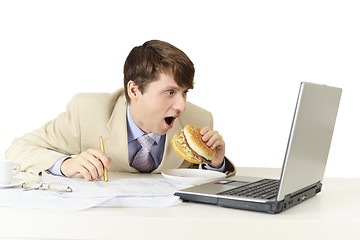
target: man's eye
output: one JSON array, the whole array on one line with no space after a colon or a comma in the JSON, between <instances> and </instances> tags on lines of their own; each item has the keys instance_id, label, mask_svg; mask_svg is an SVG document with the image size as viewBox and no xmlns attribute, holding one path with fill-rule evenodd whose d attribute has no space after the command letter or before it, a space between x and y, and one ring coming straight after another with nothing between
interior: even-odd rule
<instances>
[{"instance_id":1,"label":"man's eye","mask_svg":"<svg viewBox=\"0 0 360 240\"><path fill-rule=\"evenodd\" d=\"M170 90L172 91L167 91L166 94L170 96L174 94L174 91Z\"/></svg>"}]
</instances>

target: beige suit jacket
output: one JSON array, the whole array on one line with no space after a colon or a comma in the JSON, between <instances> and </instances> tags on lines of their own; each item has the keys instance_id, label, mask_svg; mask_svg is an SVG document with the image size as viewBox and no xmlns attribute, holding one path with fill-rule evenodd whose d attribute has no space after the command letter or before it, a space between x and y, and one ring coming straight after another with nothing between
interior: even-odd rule
<instances>
[{"instance_id":1,"label":"beige suit jacket","mask_svg":"<svg viewBox=\"0 0 360 240\"><path fill-rule=\"evenodd\" d=\"M123 88L113 93L84 93L75 95L72 100L68 103L66 112L61 114L55 119L47 123L42 127L15 140L5 154L6 158L19 163L23 171L27 171L36 174L53 166L55 162L63 156L76 155L90 148L99 149L99 142L100 136L103 136L106 155L113 159L109 171L118 171L139 172L129 165L128 154L127 126L126 117L126 107L127 105ZM174 134L179 131L187 124L192 124L201 127L208 126L213 128L213 119L211 113L188 102L186 102L186 110L179 118L175 120L173 128L166 135L166 140L163 157L160 166L152 172L159 173L165 169L182 168L194 167L192 164L184 160L176 154L171 145L171 140ZM227 170L230 174L234 174L234 165L227 160L226 166Z\"/></svg>"}]
</instances>

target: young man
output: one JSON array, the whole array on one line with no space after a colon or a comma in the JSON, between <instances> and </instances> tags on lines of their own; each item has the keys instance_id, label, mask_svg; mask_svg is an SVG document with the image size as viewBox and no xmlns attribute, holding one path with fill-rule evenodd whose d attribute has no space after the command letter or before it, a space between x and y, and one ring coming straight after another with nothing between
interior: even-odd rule
<instances>
[{"instance_id":1,"label":"young man","mask_svg":"<svg viewBox=\"0 0 360 240\"><path fill-rule=\"evenodd\" d=\"M79 173L87 180L93 180L103 177L104 167L112 171L146 172L159 173L165 169L194 167L191 163L187 162L179 157L172 148L171 141L174 134L180 131L186 124L192 124L202 128L201 133L207 145L218 150L211 164L201 168L234 173L234 166L225 157L225 142L217 131L212 130L213 120L211 113L186 101L187 92L194 87L194 65L184 52L168 43L156 40L152 40L132 49L124 65L124 88L119 90L112 94L104 93L87 93L75 95L68 105L66 112L61 114L54 120L47 123L39 129L15 140L6 153L5 157L19 163L23 170L38 174L45 169L55 174L71 177ZM139 138L144 135L151 141L150 152L150 164L147 169L143 169L135 164L138 153L143 148ZM99 150L99 140L101 136L104 140L105 154Z\"/></svg>"}]
</instances>

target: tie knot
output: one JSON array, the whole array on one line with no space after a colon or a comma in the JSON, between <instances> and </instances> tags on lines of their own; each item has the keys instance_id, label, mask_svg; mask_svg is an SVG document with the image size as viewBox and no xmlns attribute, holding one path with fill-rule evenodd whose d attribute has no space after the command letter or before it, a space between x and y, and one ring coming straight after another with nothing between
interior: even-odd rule
<instances>
[{"instance_id":1,"label":"tie knot","mask_svg":"<svg viewBox=\"0 0 360 240\"><path fill-rule=\"evenodd\" d=\"M146 135L143 135L137 138L137 139L139 143L140 143L142 147L146 149L146 150L150 152L151 147L154 143L154 140L150 137Z\"/></svg>"}]
</instances>

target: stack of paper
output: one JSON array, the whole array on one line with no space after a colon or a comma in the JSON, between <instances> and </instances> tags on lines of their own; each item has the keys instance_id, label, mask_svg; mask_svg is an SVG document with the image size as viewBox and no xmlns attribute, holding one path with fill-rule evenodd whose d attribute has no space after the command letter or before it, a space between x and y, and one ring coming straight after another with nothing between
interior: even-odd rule
<instances>
[{"instance_id":1,"label":"stack of paper","mask_svg":"<svg viewBox=\"0 0 360 240\"><path fill-rule=\"evenodd\" d=\"M47 184L54 183L61 183L72 188L72 192L59 193L59 192L44 190L36 190L24 191L20 188L0 189L0 206L28 208L58 209L65 210L79 210L98 206L103 207L118 207L122 206L127 207L163 207L172 206L180 202L179 198L173 195L175 191L189 186L163 178L159 175L147 174L109 173L109 181L105 182L101 180L87 181L82 178L69 178L53 175L43 172L42 175L42 181Z\"/></svg>"}]
</instances>

